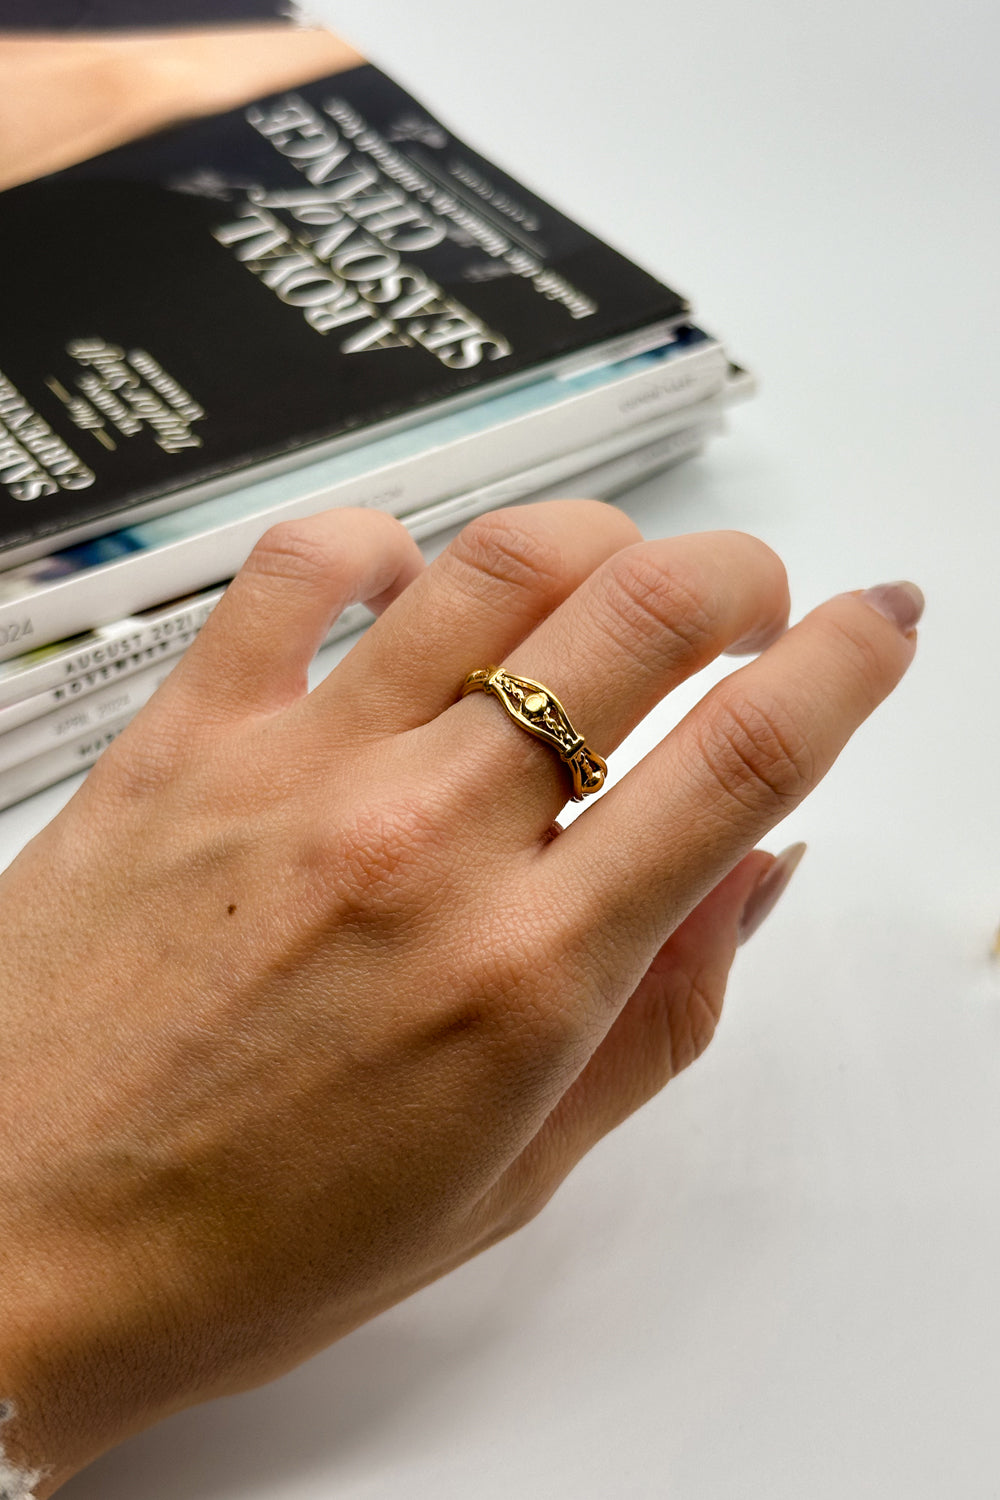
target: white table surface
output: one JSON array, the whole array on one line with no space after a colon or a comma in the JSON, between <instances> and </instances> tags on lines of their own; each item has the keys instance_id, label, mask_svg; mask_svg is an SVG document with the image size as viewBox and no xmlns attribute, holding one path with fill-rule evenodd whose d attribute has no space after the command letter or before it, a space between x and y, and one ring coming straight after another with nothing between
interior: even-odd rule
<instances>
[{"instance_id":1,"label":"white table surface","mask_svg":"<svg viewBox=\"0 0 1000 1500\"><path fill-rule=\"evenodd\" d=\"M918 659L903 687L859 735L820 790L768 842L774 850L803 837L811 848L783 904L739 958L721 1031L707 1057L590 1156L533 1226L268 1389L182 1415L108 1456L64 1491L73 1500L509 1500L996 1500L1000 1491L1000 968L987 956L1000 911L997 428L1000 237L996 0L892 0L831 6L691 0L672 5L545 0L492 7L449 0L345 0L325 13L473 142L695 299L705 321L762 374L763 393L705 458L635 492L625 503L649 534L733 526L761 534L788 562L797 613L835 591L910 575L929 596ZM66 785L0 817L0 852L9 857L66 799ZM688 693L634 740L633 756L691 700Z\"/></svg>"}]
</instances>

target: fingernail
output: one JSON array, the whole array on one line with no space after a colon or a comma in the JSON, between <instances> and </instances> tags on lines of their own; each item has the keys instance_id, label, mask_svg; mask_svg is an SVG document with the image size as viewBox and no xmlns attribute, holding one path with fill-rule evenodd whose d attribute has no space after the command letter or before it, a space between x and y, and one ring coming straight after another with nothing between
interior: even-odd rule
<instances>
[{"instance_id":1,"label":"fingernail","mask_svg":"<svg viewBox=\"0 0 1000 1500\"><path fill-rule=\"evenodd\" d=\"M760 653L782 636L787 631L788 625L786 619L768 626L762 630L741 639L728 646L723 654L727 656L741 656Z\"/></svg>"},{"instance_id":2,"label":"fingernail","mask_svg":"<svg viewBox=\"0 0 1000 1500\"><path fill-rule=\"evenodd\" d=\"M739 920L737 932L738 944L742 945L754 934L774 908L787 887L807 848L803 841L790 846L777 856L748 897Z\"/></svg>"},{"instance_id":3,"label":"fingernail","mask_svg":"<svg viewBox=\"0 0 1000 1500\"><path fill-rule=\"evenodd\" d=\"M909 633L921 618L925 604L924 595L917 585L907 580L874 586L860 593L859 598L892 622L905 634Z\"/></svg>"}]
</instances>

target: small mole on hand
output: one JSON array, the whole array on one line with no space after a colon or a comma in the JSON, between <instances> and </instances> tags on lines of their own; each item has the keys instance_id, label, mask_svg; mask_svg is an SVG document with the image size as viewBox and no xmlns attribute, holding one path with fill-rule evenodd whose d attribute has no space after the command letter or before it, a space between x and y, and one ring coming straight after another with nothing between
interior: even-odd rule
<instances>
[{"instance_id":1,"label":"small mole on hand","mask_svg":"<svg viewBox=\"0 0 1000 1500\"><path fill-rule=\"evenodd\" d=\"M232 915L236 912L237 908L235 904L230 904L227 909L228 915Z\"/></svg>"}]
</instances>

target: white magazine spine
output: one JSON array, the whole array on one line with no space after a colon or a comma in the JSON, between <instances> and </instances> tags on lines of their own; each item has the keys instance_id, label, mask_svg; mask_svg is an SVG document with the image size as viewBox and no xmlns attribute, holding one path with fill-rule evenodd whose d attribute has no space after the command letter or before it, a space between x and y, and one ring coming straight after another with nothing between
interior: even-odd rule
<instances>
[{"instance_id":1,"label":"white magazine spine","mask_svg":"<svg viewBox=\"0 0 1000 1500\"><path fill-rule=\"evenodd\" d=\"M0 668L0 733L60 706L65 699L105 685L119 676L151 664L152 656L167 656L178 641L189 645L225 591L221 587L187 598L145 617L127 617L82 641L72 639L65 648L18 668L16 661ZM572 474L625 455L621 472L626 474L630 455L644 463L650 446L661 439L670 447L679 422L690 423L695 416L706 425L733 399L728 386L726 399L715 398L643 425L624 434L578 451L572 458ZM486 507L519 497L535 486L558 485L571 476L565 456L490 488ZM446 523L440 519L442 508L457 515L475 514L482 503L478 491L422 509L415 517L429 516L432 530L440 530ZM410 517L401 518L412 527ZM7 710L19 709L17 716Z\"/></svg>"},{"instance_id":2,"label":"white magazine spine","mask_svg":"<svg viewBox=\"0 0 1000 1500\"><path fill-rule=\"evenodd\" d=\"M541 471L554 465L541 466L524 477L524 485L516 495L510 482L505 482L511 491L501 502L493 492L498 486L445 501L403 518L407 528L418 542L459 526L499 504L536 501L559 497L561 486L569 481L580 498L607 499L679 462L700 452L710 436L722 430L721 413L695 424L651 440L638 450L632 449L595 460L582 470L577 466L569 474L552 475L547 482ZM363 605L351 605L337 618L323 644L328 645L369 624L373 617Z\"/></svg>"},{"instance_id":3,"label":"white magazine spine","mask_svg":"<svg viewBox=\"0 0 1000 1500\"><path fill-rule=\"evenodd\" d=\"M635 459L652 444L660 454L650 473L679 461L698 449L721 422L721 407L715 409L692 426L689 413L686 425L664 433L665 422L650 425L646 441L637 452L634 440L626 449L619 442L600 444L567 460L555 460L508 480L405 516L404 522L417 540L422 540L446 528L464 523L485 511L504 504L553 498L570 484L579 498L606 498L634 481Z\"/></svg>"},{"instance_id":4,"label":"white magazine spine","mask_svg":"<svg viewBox=\"0 0 1000 1500\"><path fill-rule=\"evenodd\" d=\"M565 482L570 482L580 498L607 499L679 462L700 452L709 438L722 430L721 413L664 436L652 437L643 447L613 454L561 475L553 474L547 483L541 470L555 465L540 466L524 479L524 485L517 494L510 492L502 502L494 492L499 486L447 500L403 518L405 526L419 542L461 525L501 503L532 502L558 497ZM337 618L323 644L328 645L364 627L374 618L363 605L352 605Z\"/></svg>"},{"instance_id":5,"label":"white magazine spine","mask_svg":"<svg viewBox=\"0 0 1000 1500\"><path fill-rule=\"evenodd\" d=\"M128 718L107 726L98 734L75 740L21 763L0 774L0 811L5 808L93 765L103 751L128 724Z\"/></svg>"},{"instance_id":6,"label":"white magazine spine","mask_svg":"<svg viewBox=\"0 0 1000 1500\"><path fill-rule=\"evenodd\" d=\"M620 433L627 435L660 415L680 412L722 390L728 363L723 348L714 341L625 378L448 444L331 486L324 486L202 533L123 556L115 561L45 584L24 597L0 604L0 661L22 654L27 643L37 647L180 595L209 587L233 576L257 540L276 522L303 518L327 507L368 505L398 516L470 490L486 474L493 481L544 462L553 452L574 456L568 451Z\"/></svg>"},{"instance_id":7,"label":"white magazine spine","mask_svg":"<svg viewBox=\"0 0 1000 1500\"><path fill-rule=\"evenodd\" d=\"M708 438L721 428L721 416L716 416L653 440L639 448L575 471L572 484L577 493L593 498L607 498L700 451ZM130 721L141 705L137 703L131 711L83 737L64 743L0 770L0 810L76 773L87 770ZM415 513L405 521L416 538L422 540L491 508L492 501L481 502L482 491ZM373 617L363 606L354 605L343 611L323 643L327 645L363 627ZM524 500L543 500L554 494L552 487L544 484L522 495ZM168 674L164 666L159 680Z\"/></svg>"},{"instance_id":8,"label":"white magazine spine","mask_svg":"<svg viewBox=\"0 0 1000 1500\"><path fill-rule=\"evenodd\" d=\"M195 638L197 629L173 635L156 646L121 655L114 663L82 673L56 686L17 701L0 705L0 745L5 734L21 726L68 708L74 703L86 700L93 694L116 683L129 680L160 662L165 662L180 655Z\"/></svg>"},{"instance_id":9,"label":"white magazine spine","mask_svg":"<svg viewBox=\"0 0 1000 1500\"><path fill-rule=\"evenodd\" d=\"M55 647L39 661L0 664L0 732L60 707L65 697L76 696L150 664L152 656L169 655L177 642L188 645L224 594L226 588L213 588L146 615L128 616L81 639L70 639L62 649ZM668 447L679 422L689 423L695 417L707 425L724 407L719 397L631 430L627 440L636 463L645 463L649 448L663 433ZM620 455L623 440L619 436L580 450L574 456L574 473L583 465L593 466ZM502 504L502 488L523 493L523 479L515 474L509 484L501 483L492 490L492 504ZM727 383L726 406L737 395L747 395L751 383ZM458 496L438 503L464 511L470 496ZM435 529L442 527L434 504L416 514L430 514ZM560 483L565 476L564 459L552 460L559 468L551 482ZM538 484L547 483L547 475L538 471ZM21 708L19 715L7 715L7 708ZM471 514L479 499L474 491Z\"/></svg>"},{"instance_id":10,"label":"white magazine spine","mask_svg":"<svg viewBox=\"0 0 1000 1500\"><path fill-rule=\"evenodd\" d=\"M0 772L90 734L99 734L108 723L131 717L148 701L176 663L172 658L107 688L99 690L59 711L44 716L0 735Z\"/></svg>"},{"instance_id":11,"label":"white magazine spine","mask_svg":"<svg viewBox=\"0 0 1000 1500\"><path fill-rule=\"evenodd\" d=\"M74 639L37 661L29 661L22 667L0 665L0 727L12 727L3 718L4 707L60 689L71 695L81 680L93 683L94 688L151 662L153 655L170 655L173 644L180 639L186 645L196 635L225 590L220 587L185 599L148 617L126 617L83 640ZM52 708L59 706L61 700L53 699Z\"/></svg>"},{"instance_id":12,"label":"white magazine spine","mask_svg":"<svg viewBox=\"0 0 1000 1500\"><path fill-rule=\"evenodd\" d=\"M706 422L696 427L682 430L636 451L630 452L591 471L586 475L587 487L584 497L608 500L660 473L665 469L701 453L710 438L723 430L722 418L718 418L713 422ZM553 496L553 491L547 491L536 498L547 498Z\"/></svg>"}]
</instances>

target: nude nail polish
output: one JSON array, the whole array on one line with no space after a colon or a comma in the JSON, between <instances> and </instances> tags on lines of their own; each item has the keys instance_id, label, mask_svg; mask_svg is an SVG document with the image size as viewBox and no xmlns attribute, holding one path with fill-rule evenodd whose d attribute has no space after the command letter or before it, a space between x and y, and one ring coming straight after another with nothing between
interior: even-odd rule
<instances>
[{"instance_id":1,"label":"nude nail polish","mask_svg":"<svg viewBox=\"0 0 1000 1500\"><path fill-rule=\"evenodd\" d=\"M745 904L738 923L738 942L741 946L755 933L776 905L789 883L807 848L805 842L798 842L788 847L777 857L751 892Z\"/></svg>"},{"instance_id":2,"label":"nude nail polish","mask_svg":"<svg viewBox=\"0 0 1000 1500\"><path fill-rule=\"evenodd\" d=\"M859 598L897 626L906 635L915 627L922 616L925 604L924 595L917 585L909 581L898 581L872 587L860 593Z\"/></svg>"}]
</instances>

